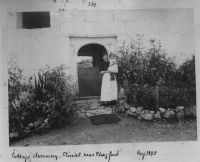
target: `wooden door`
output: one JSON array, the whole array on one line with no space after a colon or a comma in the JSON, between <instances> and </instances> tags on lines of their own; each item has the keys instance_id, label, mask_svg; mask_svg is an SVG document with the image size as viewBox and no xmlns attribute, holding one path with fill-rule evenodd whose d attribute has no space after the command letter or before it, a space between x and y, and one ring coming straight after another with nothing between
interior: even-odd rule
<instances>
[{"instance_id":1,"label":"wooden door","mask_svg":"<svg viewBox=\"0 0 200 162\"><path fill-rule=\"evenodd\" d=\"M98 67L78 67L78 75L79 93L79 97L92 96L100 96L101 90L101 86L102 76Z\"/></svg>"}]
</instances>

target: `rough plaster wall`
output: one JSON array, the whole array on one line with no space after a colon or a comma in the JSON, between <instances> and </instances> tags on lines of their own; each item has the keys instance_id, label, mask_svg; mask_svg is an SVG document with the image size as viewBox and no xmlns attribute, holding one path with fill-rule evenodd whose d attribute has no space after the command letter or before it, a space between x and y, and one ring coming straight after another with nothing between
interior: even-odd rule
<instances>
[{"instance_id":1,"label":"rough plaster wall","mask_svg":"<svg viewBox=\"0 0 200 162\"><path fill-rule=\"evenodd\" d=\"M54 66L60 64L65 64L69 67L71 67L73 57L68 38L70 34L81 35L105 35L114 34L118 36L119 47L124 39L135 38L137 33L144 34L146 39L155 38L161 40L163 45L168 51L168 53L172 56L176 55L177 59L183 61L182 57L186 58L189 55L193 54L194 48L194 29L191 27L194 23L192 10L185 9L185 11L175 9L173 10L161 10L163 11L155 10L105 10L93 11L95 10L88 11L80 10L60 12L51 12L51 28L35 29L24 29L16 28L17 20L17 16L13 13L8 15L9 33L8 31L9 39L8 43L9 45L9 53L16 53L20 58L20 64L25 67L29 67L31 69L37 69L47 64ZM187 49L183 47L186 43L189 48Z\"/></svg>"},{"instance_id":2,"label":"rough plaster wall","mask_svg":"<svg viewBox=\"0 0 200 162\"><path fill-rule=\"evenodd\" d=\"M171 56L176 55L178 56L177 60L181 60L182 56L184 58L188 57L189 52L194 51L194 29L191 27L193 23L193 11L188 9L182 10L177 9L169 10L152 9L148 10L128 10L129 6L135 5L136 8L144 7L134 1L130 2L122 1L113 2L109 9L121 9L119 10L100 10L103 9L107 9L106 3L102 2L98 8L86 11L82 9L87 5L88 1L73 1L73 8L71 2L64 6L60 3L54 3L50 0L40 1L37 0L33 1L20 0L18 1L4 1L5 7L6 5L9 12L7 20L8 27L7 31L8 35L7 48L6 55L17 55L19 65L23 68L26 76L31 75L47 64L53 67L62 64L66 64L66 73L73 76L76 81L77 76L76 65L77 58L76 53L74 53L69 40L69 35L73 34L78 35L108 35L112 34L117 35L118 46L120 46L124 39L135 38L138 33L145 35L145 39L155 38L161 40L163 45ZM51 28L35 29L20 29L19 17L15 12L29 11L51 11ZM186 43L189 48L185 48L185 52L181 55L179 54L185 45ZM77 6L82 7L80 11L76 9ZM65 7L65 11L57 11ZM174 44L176 44L176 48L174 50ZM151 4L147 7L150 8Z\"/></svg>"},{"instance_id":3,"label":"rough plaster wall","mask_svg":"<svg viewBox=\"0 0 200 162\"><path fill-rule=\"evenodd\" d=\"M52 19L51 20L51 28L35 29L24 29L16 28L17 20L16 22L17 16L14 14L10 14L8 19L9 21L9 37L8 44L9 54L13 54L18 56L19 65L20 65L25 69L36 70L47 64L51 66L56 66L61 64L65 64L68 68L73 67L74 60L76 56L73 53L70 48L69 35L73 34L78 35L102 35L109 34L113 33L113 29L107 27L114 20L110 18L105 25L105 20L108 15L112 15L112 12L107 12L109 13L102 16L102 20L96 21L97 17L92 18L93 12L88 16L85 11L78 12L74 12L63 13L55 13L55 12L51 14Z\"/></svg>"}]
</instances>

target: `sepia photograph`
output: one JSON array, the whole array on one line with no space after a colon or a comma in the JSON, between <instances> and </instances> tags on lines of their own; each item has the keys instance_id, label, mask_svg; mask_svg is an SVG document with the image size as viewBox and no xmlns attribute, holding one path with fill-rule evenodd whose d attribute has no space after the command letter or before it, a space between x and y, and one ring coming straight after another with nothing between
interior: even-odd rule
<instances>
[{"instance_id":1,"label":"sepia photograph","mask_svg":"<svg viewBox=\"0 0 200 162\"><path fill-rule=\"evenodd\" d=\"M52 12L43 11L39 12L11 12L7 13L8 47L7 55L8 79L9 138L9 146L39 146L62 145L101 144L118 143L161 142L186 141L197 141L196 100L195 59L194 9L147 9L105 10L65 10L61 8L60 11Z\"/></svg>"}]
</instances>

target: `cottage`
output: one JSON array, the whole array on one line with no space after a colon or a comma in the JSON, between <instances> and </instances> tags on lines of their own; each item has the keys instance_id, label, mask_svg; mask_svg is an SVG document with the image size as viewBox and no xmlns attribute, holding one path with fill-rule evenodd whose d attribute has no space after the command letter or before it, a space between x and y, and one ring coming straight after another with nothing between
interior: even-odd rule
<instances>
[{"instance_id":1,"label":"cottage","mask_svg":"<svg viewBox=\"0 0 200 162\"><path fill-rule=\"evenodd\" d=\"M114 51L117 52L122 44L124 40L129 40L136 37L137 33L146 34L148 38L157 37L164 42L170 43L165 46L171 46L172 52L175 52L172 45L174 41L180 46L180 38L182 41L182 37L187 37L185 30L187 30L193 34L187 24L183 21L177 22L171 19L171 15L177 15L177 20L182 17L184 17L183 11L174 10L169 13L168 10L163 10L162 13L166 18L170 26L171 23L176 23L169 31L163 32L167 27L162 23L159 10L133 10L129 9L125 10L72 10L50 11L43 10L32 7L30 10L26 10L18 9L17 12L8 12L7 17L7 48L6 52L8 56L15 56L18 63L24 70L25 75L29 76L36 72L47 64L52 67L64 64L66 74L72 76L75 87L75 91L80 97L91 96L100 96L101 76L99 66L102 60L102 55L104 52L109 53ZM92 63L85 66L78 66L80 65L78 61L80 57L89 57L92 59ZM188 43L186 38L181 44ZM192 13L188 8L187 13ZM189 16L185 19L189 22ZM179 33L174 35L177 30ZM182 28L177 27L182 25ZM164 33L162 35L158 33Z\"/></svg>"},{"instance_id":2,"label":"cottage","mask_svg":"<svg viewBox=\"0 0 200 162\"><path fill-rule=\"evenodd\" d=\"M89 96L100 96L101 82L102 75L100 73L100 65L103 60L102 57L103 53L109 53L118 50L119 39L124 40L124 36L132 34L132 18L133 12L129 11L122 11L118 12L114 11L79 11L75 10L73 11L49 12L16 12L8 13L8 56L12 56L14 55L19 65L24 69L24 73L28 76L36 72L45 65L56 66L64 64L66 68L65 70L67 74L72 76L73 80L76 85L76 93L78 93L80 97ZM90 65L80 66L78 60L82 57L89 57L93 60ZM124 26L124 21L129 25ZM125 28L129 28L126 31ZM89 64L86 61L85 64Z\"/></svg>"}]
</instances>

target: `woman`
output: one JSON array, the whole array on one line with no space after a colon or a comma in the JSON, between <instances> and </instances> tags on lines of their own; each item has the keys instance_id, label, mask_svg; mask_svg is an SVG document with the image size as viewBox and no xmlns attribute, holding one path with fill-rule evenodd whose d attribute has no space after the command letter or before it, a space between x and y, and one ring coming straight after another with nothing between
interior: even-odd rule
<instances>
[{"instance_id":1,"label":"woman","mask_svg":"<svg viewBox=\"0 0 200 162\"><path fill-rule=\"evenodd\" d=\"M114 112L115 107L117 103L117 92L118 94L117 86L116 75L114 74L118 73L118 69L117 65L116 60L114 57L114 55L112 52L109 56L109 60L107 55L106 52L103 56L103 59L104 61L102 69L101 74L103 74L102 81L101 92L101 96L100 100L103 105L108 105L112 107L112 112Z\"/></svg>"}]
</instances>

